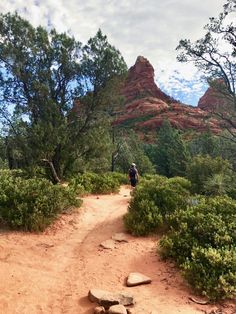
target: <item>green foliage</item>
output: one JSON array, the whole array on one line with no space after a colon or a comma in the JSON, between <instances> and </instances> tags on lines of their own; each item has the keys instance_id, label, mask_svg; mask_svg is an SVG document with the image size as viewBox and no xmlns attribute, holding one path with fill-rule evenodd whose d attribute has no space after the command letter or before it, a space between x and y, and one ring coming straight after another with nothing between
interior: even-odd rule
<instances>
[{"instance_id":1,"label":"green foliage","mask_svg":"<svg viewBox=\"0 0 236 314\"><path fill-rule=\"evenodd\" d=\"M149 199L144 199L138 202L131 201L129 208L129 212L124 218L125 225L128 231L130 232L134 235L140 236L149 234L158 230L163 221L162 216L159 209L155 204L155 202Z\"/></svg>"},{"instance_id":2,"label":"green foliage","mask_svg":"<svg viewBox=\"0 0 236 314\"><path fill-rule=\"evenodd\" d=\"M87 172L85 173L80 175L76 177L71 180L69 186L74 190L81 195L86 194L100 194L115 193L119 191L120 183L118 177L116 173L113 175L113 173L99 174L91 173Z\"/></svg>"},{"instance_id":3,"label":"green foliage","mask_svg":"<svg viewBox=\"0 0 236 314\"><path fill-rule=\"evenodd\" d=\"M135 162L137 166L140 175L141 174L142 175L146 173L154 173L154 168L150 160L146 154L144 150L144 148L143 144L135 132L131 130L130 129L127 135L127 131L119 140L120 141L118 154L115 163L115 167L117 171L121 171L122 172L127 173L130 166L132 162Z\"/></svg>"},{"instance_id":4,"label":"green foliage","mask_svg":"<svg viewBox=\"0 0 236 314\"><path fill-rule=\"evenodd\" d=\"M118 181L120 185L122 185L127 184L128 180L127 174L122 173L118 172L111 172L110 174L112 178Z\"/></svg>"},{"instance_id":5,"label":"green foliage","mask_svg":"<svg viewBox=\"0 0 236 314\"><path fill-rule=\"evenodd\" d=\"M80 201L76 199L75 193L70 189L58 185L54 185L50 182L44 179L24 179L13 172L7 171L0 171L0 217L6 224L15 229L22 229L28 231L42 231L54 220L61 211L73 205L78 206L80 205Z\"/></svg>"},{"instance_id":6,"label":"green foliage","mask_svg":"<svg viewBox=\"0 0 236 314\"><path fill-rule=\"evenodd\" d=\"M229 191L231 182L230 176L224 175L223 173L219 173L217 174L213 174L213 176L209 178L205 181L204 186L205 194L208 195L216 196L217 195L227 195Z\"/></svg>"},{"instance_id":7,"label":"green foliage","mask_svg":"<svg viewBox=\"0 0 236 314\"><path fill-rule=\"evenodd\" d=\"M127 67L123 58L118 50L114 46L110 45L107 39L107 36L103 35L101 30L99 29L95 36L89 39L87 45L83 49L82 71L84 79L87 81L87 85L90 89L96 93L102 88L104 88L107 82L115 76L118 75L124 75L127 71Z\"/></svg>"},{"instance_id":8,"label":"green foliage","mask_svg":"<svg viewBox=\"0 0 236 314\"><path fill-rule=\"evenodd\" d=\"M228 298L236 296L236 254L235 247L231 248L219 248L217 249L209 247L210 248L202 248L198 247L192 249L191 260L192 261L188 260L182 265L185 278L186 278L191 285L195 287L196 290L201 292L201 294L206 296L213 300Z\"/></svg>"},{"instance_id":9,"label":"green foliage","mask_svg":"<svg viewBox=\"0 0 236 314\"><path fill-rule=\"evenodd\" d=\"M236 239L236 202L229 197L217 197L211 198L196 198L194 204L185 209L177 211L167 217L167 221L171 229L168 235L164 237L160 242L160 248L162 256L166 258L173 258L183 271L184 275L197 291L211 299L231 297L236 291L236 261L235 257Z\"/></svg>"},{"instance_id":10,"label":"green foliage","mask_svg":"<svg viewBox=\"0 0 236 314\"><path fill-rule=\"evenodd\" d=\"M186 167L189 156L188 157L188 152L186 146L177 130L171 127L169 121L165 121L159 131L158 135L157 148L155 158L155 163L159 174L167 176L167 177L182 176L185 174Z\"/></svg>"},{"instance_id":11,"label":"green foliage","mask_svg":"<svg viewBox=\"0 0 236 314\"><path fill-rule=\"evenodd\" d=\"M200 155L208 155L212 157L215 157L220 155L220 142L219 137L215 136L210 132L205 132L198 135L192 140L188 143L188 147L191 155L193 156Z\"/></svg>"},{"instance_id":12,"label":"green foliage","mask_svg":"<svg viewBox=\"0 0 236 314\"><path fill-rule=\"evenodd\" d=\"M186 173L187 173L187 178L191 181L192 185L192 192L200 194L222 194L226 188L227 183L230 175L232 175L231 171L231 167L228 161L224 160L220 157L213 158L207 155L205 156L199 156L194 157L188 165Z\"/></svg>"},{"instance_id":13,"label":"green foliage","mask_svg":"<svg viewBox=\"0 0 236 314\"><path fill-rule=\"evenodd\" d=\"M32 173L36 173L35 169L43 169L40 173L54 182L59 182L61 178L70 177L73 171L85 171L92 168L92 171L110 171L110 159L112 148L109 132L110 124L104 115L112 106L110 102L119 96L113 97L115 88L122 79L117 80L117 76L124 76L127 71L126 65L119 51L109 44L106 36L99 30L94 38L91 38L86 46L82 47L81 43L65 33L57 33L55 29L49 31L40 26L35 28L16 13L0 14L0 92L3 97L1 115L7 126L7 134L5 142L6 155L10 169L17 168L26 169ZM12 117L5 109L14 106L14 111Z\"/></svg>"},{"instance_id":14,"label":"green foliage","mask_svg":"<svg viewBox=\"0 0 236 314\"><path fill-rule=\"evenodd\" d=\"M134 191L132 198L129 205L128 212L125 216L124 219L127 230L133 234L138 235L146 235L156 231L163 226L166 220L166 217L171 213L182 208L187 208L187 200L189 196L190 183L185 178L174 178L168 179L162 176L154 175L142 179Z\"/></svg>"}]
</instances>

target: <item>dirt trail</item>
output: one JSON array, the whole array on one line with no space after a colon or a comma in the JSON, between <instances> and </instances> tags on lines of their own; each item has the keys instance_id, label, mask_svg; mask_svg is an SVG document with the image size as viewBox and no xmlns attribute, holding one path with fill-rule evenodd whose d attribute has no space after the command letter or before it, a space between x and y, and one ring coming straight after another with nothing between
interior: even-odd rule
<instances>
[{"instance_id":1,"label":"dirt trail","mask_svg":"<svg viewBox=\"0 0 236 314\"><path fill-rule=\"evenodd\" d=\"M122 217L127 210L130 192L129 188L123 186L118 195L91 196L85 197L82 208L70 214L64 215L51 227L45 232L41 234L35 234L12 232L0 230L0 314L58 314L62 313L75 314L92 314L95 305L88 301L87 295L90 288L95 288L118 292L128 292L134 295L136 303L132 313L139 314L187 314L208 313L219 306L194 304L189 298L192 294L172 264L161 261L156 252L157 239L153 237L139 238L129 237L128 243L117 243L116 248L112 250L102 249L99 245L102 241L110 239L113 234L119 232L124 232ZM134 271L143 273L153 279L152 284L130 288L125 287L124 280L129 273ZM231 302L224 309L224 313L233 313L236 305Z\"/></svg>"}]
</instances>

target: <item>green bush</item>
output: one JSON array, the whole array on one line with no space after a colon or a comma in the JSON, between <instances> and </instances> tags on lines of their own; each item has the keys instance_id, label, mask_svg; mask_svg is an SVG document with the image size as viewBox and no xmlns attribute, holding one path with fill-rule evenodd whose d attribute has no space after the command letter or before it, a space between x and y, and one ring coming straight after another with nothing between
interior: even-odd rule
<instances>
[{"instance_id":1,"label":"green bush","mask_svg":"<svg viewBox=\"0 0 236 314\"><path fill-rule=\"evenodd\" d=\"M207 296L210 300L215 300L233 297L236 295L236 252L235 247L227 248L218 248L218 249L210 247L206 248L194 247L192 251L191 258L186 260L186 262L182 265L183 271L184 276L193 287L199 292L203 295Z\"/></svg>"},{"instance_id":2,"label":"green bush","mask_svg":"<svg viewBox=\"0 0 236 314\"><path fill-rule=\"evenodd\" d=\"M137 235L146 235L155 231L165 223L166 216L180 208L186 208L189 195L190 184L187 179L177 177L169 179L168 178L156 175L151 178L143 179L134 191L133 195L128 208L128 212L124 217L125 226L130 233Z\"/></svg>"},{"instance_id":3,"label":"green bush","mask_svg":"<svg viewBox=\"0 0 236 314\"><path fill-rule=\"evenodd\" d=\"M202 197L195 200L196 205L190 206L186 209L177 211L171 214L166 218L171 230L160 242L160 252L164 258L173 258L183 271L184 275L196 290L212 299L231 297L236 291L236 257L235 253L236 247L236 202L228 197L221 197L204 198Z\"/></svg>"},{"instance_id":4,"label":"green bush","mask_svg":"<svg viewBox=\"0 0 236 314\"><path fill-rule=\"evenodd\" d=\"M134 211L133 206L132 200L129 207L129 213L124 217L125 225L127 230L134 235L140 236L149 234L157 230L158 228L162 223L162 216L159 209L152 200L145 199L141 200L136 206Z\"/></svg>"},{"instance_id":5,"label":"green bush","mask_svg":"<svg viewBox=\"0 0 236 314\"><path fill-rule=\"evenodd\" d=\"M76 196L72 190L58 185L54 185L45 179L25 179L15 176L15 173L10 171L0 171L0 217L6 224L15 229L22 229L28 231L40 231L46 228L56 217L59 212L73 205L78 206L80 205L80 201L76 199Z\"/></svg>"},{"instance_id":6,"label":"green bush","mask_svg":"<svg viewBox=\"0 0 236 314\"><path fill-rule=\"evenodd\" d=\"M129 183L128 176L129 175L119 172L110 172L109 175L114 179L118 181L120 185L124 185Z\"/></svg>"},{"instance_id":7,"label":"green bush","mask_svg":"<svg viewBox=\"0 0 236 314\"><path fill-rule=\"evenodd\" d=\"M87 172L76 177L71 180L69 186L74 190L81 195L93 193L91 194L98 194L115 193L119 191L120 185L119 178L118 180L117 175L113 175L112 173L100 174L91 173ZM121 176L120 179L121 181Z\"/></svg>"},{"instance_id":8,"label":"green bush","mask_svg":"<svg viewBox=\"0 0 236 314\"><path fill-rule=\"evenodd\" d=\"M222 188L226 189L225 188L228 178L228 177L232 176L231 166L229 162L225 160L220 157L213 158L207 155L203 156L200 155L193 158L190 164L188 164L186 174L192 185L192 192L199 194L211 194L213 195L217 193L216 189L218 184L219 194L222 194ZM221 182L219 181L219 177L214 177L214 175L221 175ZM215 183L209 181L210 179L213 180L215 178ZM216 178L218 181L217 183Z\"/></svg>"}]
</instances>

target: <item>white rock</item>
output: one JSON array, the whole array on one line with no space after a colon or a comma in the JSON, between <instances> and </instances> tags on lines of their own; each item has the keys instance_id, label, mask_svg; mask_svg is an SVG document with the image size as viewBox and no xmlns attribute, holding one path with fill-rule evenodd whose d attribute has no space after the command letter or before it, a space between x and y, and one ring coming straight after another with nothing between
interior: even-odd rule
<instances>
[{"instance_id":1,"label":"white rock","mask_svg":"<svg viewBox=\"0 0 236 314\"><path fill-rule=\"evenodd\" d=\"M110 240L106 240L101 243L100 246L104 248L105 249L114 249L115 247L115 242L113 240L109 239Z\"/></svg>"},{"instance_id":2,"label":"white rock","mask_svg":"<svg viewBox=\"0 0 236 314\"><path fill-rule=\"evenodd\" d=\"M129 287L136 286L138 285L151 283L152 279L140 273L136 272L131 272L133 273L130 273L127 279L127 281L126 285Z\"/></svg>"}]
</instances>

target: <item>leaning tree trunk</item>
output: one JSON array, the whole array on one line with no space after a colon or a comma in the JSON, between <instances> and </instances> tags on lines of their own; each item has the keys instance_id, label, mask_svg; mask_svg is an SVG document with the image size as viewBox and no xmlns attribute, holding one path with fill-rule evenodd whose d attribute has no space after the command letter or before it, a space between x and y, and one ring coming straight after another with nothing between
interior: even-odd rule
<instances>
[{"instance_id":1,"label":"leaning tree trunk","mask_svg":"<svg viewBox=\"0 0 236 314\"><path fill-rule=\"evenodd\" d=\"M53 178L54 178L55 182L59 183L61 182L60 178L59 178L54 166L53 162L47 159L43 159L43 161L47 163L49 166L51 170Z\"/></svg>"}]
</instances>

